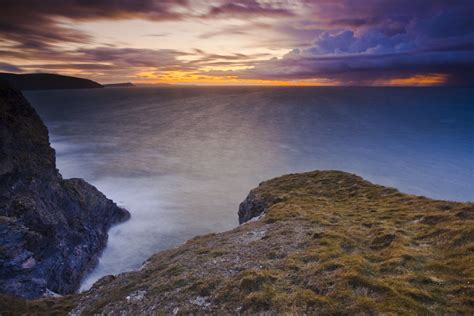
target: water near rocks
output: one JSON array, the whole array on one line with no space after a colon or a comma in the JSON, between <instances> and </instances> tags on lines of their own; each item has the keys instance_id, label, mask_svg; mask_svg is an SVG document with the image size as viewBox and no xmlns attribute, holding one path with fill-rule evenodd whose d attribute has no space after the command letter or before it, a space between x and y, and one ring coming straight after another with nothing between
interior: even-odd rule
<instances>
[{"instance_id":1,"label":"water near rocks","mask_svg":"<svg viewBox=\"0 0 474 316\"><path fill-rule=\"evenodd\" d=\"M211 87L162 87L158 88L128 88L27 92L26 96L38 111L49 129L59 168L64 177L83 177L132 213L132 220L111 229L108 245L97 267L83 283L84 290L102 276L138 268L150 255L178 244L198 234L227 230L238 225L237 206L259 182L282 174L319 169L336 169L355 173L373 182L396 187L402 191L434 198L467 201L474 200L474 97L473 89L449 88L409 88Z\"/></svg>"}]
</instances>

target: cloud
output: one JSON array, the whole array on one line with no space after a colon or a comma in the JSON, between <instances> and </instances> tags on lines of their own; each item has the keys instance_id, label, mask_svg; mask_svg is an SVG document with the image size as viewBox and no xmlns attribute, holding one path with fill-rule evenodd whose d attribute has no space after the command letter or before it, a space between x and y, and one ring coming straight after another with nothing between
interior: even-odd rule
<instances>
[{"instance_id":1,"label":"cloud","mask_svg":"<svg viewBox=\"0 0 474 316\"><path fill-rule=\"evenodd\" d=\"M34 15L38 16L61 17L78 20L105 19L103 18L116 19L124 19L134 17L138 17L158 19L171 19L179 16L178 8L188 6L188 1L184 0L136 0L132 1L128 0L97 0L93 1L71 0L32 0L28 1L2 0L2 9L6 16L7 11L12 18L18 19L25 14L30 16Z\"/></svg>"},{"instance_id":2,"label":"cloud","mask_svg":"<svg viewBox=\"0 0 474 316\"><path fill-rule=\"evenodd\" d=\"M325 79L351 85L369 85L385 79L391 79L402 78L425 74L445 74L449 84L473 85L474 59L472 51L459 51L455 53L451 51L413 51L398 53L370 54L340 54L320 56L312 55L300 50L295 50L282 58L273 59L258 63L253 68L232 73L241 78L275 80L296 80Z\"/></svg>"},{"instance_id":3,"label":"cloud","mask_svg":"<svg viewBox=\"0 0 474 316\"><path fill-rule=\"evenodd\" d=\"M314 55L341 54L352 54L367 53L371 54L378 53L390 53L407 51L415 48L415 44L406 33L399 33L392 35L385 34L378 30L370 30L363 33L359 36L356 36L354 32L349 30L338 32L322 32L316 39L313 46L307 51Z\"/></svg>"},{"instance_id":4,"label":"cloud","mask_svg":"<svg viewBox=\"0 0 474 316\"><path fill-rule=\"evenodd\" d=\"M112 63L117 66L126 67L151 67L160 68L181 65L184 63L177 60L178 57L187 56L187 53L169 49L147 49L125 48L101 47L96 48L88 49L77 49L74 53L79 59L87 61L103 62Z\"/></svg>"},{"instance_id":5,"label":"cloud","mask_svg":"<svg viewBox=\"0 0 474 316\"><path fill-rule=\"evenodd\" d=\"M370 84L386 80L405 82L403 78L422 78L426 75L446 80L451 84L474 84L474 25L472 18L474 3L469 0L446 1L442 0L265 0L211 0L206 2L186 0L171 1L145 0L100 0L94 1L72 0L39 0L23 1L3 0L0 15L0 57L10 62L0 64L0 69L14 72L42 70L51 71L75 70L89 73L93 76L129 76L138 72L148 71L155 73L177 71L210 76L231 76L243 79L290 80L324 80L349 84ZM242 37L259 37L259 48L264 47L266 51L287 49L288 54L277 58L262 54L235 52L211 51L208 46L199 47L199 41L192 44L196 49L186 52L170 49L128 48L99 44L88 34L75 28L73 23L103 20L121 20L140 19L158 22L162 21L187 22L192 19L197 23L212 24L216 19L232 21L232 25L216 23L216 31L202 33L194 39L217 43L223 36L234 37L237 41ZM150 32L148 36L160 38L166 36L167 43L171 43L173 36L168 28L165 32ZM201 69L228 69L233 66L247 69L228 71L204 71ZM25 60L20 67L9 60Z\"/></svg>"},{"instance_id":6,"label":"cloud","mask_svg":"<svg viewBox=\"0 0 474 316\"><path fill-rule=\"evenodd\" d=\"M110 64L96 63L53 63L49 64L32 64L22 65L23 71L27 71L41 69L45 69L49 71L66 70L82 70L86 71L93 70L112 70L116 67ZM11 70L15 73L16 71Z\"/></svg>"},{"instance_id":7,"label":"cloud","mask_svg":"<svg viewBox=\"0 0 474 316\"><path fill-rule=\"evenodd\" d=\"M90 36L82 32L66 26L63 22L72 21L87 21L109 19L113 20L134 18L158 20L168 20L179 19L181 14L177 12L179 8L187 6L187 1L183 0L172 1L164 0L157 1L151 0L101 0L91 1L69 0L35 0L27 1L5 0L1 2L0 37L2 46L9 46L15 49L27 49L31 50L52 49L54 45L65 43L87 43L91 42Z\"/></svg>"},{"instance_id":8,"label":"cloud","mask_svg":"<svg viewBox=\"0 0 474 316\"><path fill-rule=\"evenodd\" d=\"M14 65L7 63L0 62L0 71L11 72L20 73L18 72L23 72L23 69Z\"/></svg>"},{"instance_id":9,"label":"cloud","mask_svg":"<svg viewBox=\"0 0 474 316\"><path fill-rule=\"evenodd\" d=\"M233 1L226 1L216 6L212 7L206 16L211 17L221 16L228 17L247 17L251 16L268 17L279 17L292 16L294 15L290 1L268 1L246 0L235 0Z\"/></svg>"},{"instance_id":10,"label":"cloud","mask_svg":"<svg viewBox=\"0 0 474 316\"><path fill-rule=\"evenodd\" d=\"M166 33L151 33L153 34L148 34L144 36L151 37L166 37L170 34Z\"/></svg>"},{"instance_id":11,"label":"cloud","mask_svg":"<svg viewBox=\"0 0 474 316\"><path fill-rule=\"evenodd\" d=\"M249 31L248 30L244 30L240 28L237 29L232 27L228 27L217 31L209 32L204 33L199 36L199 38L204 39L208 39L213 38L219 36L227 36L244 35L248 35Z\"/></svg>"},{"instance_id":12,"label":"cloud","mask_svg":"<svg viewBox=\"0 0 474 316\"><path fill-rule=\"evenodd\" d=\"M91 1L71 0L33 0L29 1L5 0L1 3L0 37L2 46L14 44L13 49L51 49L51 45L56 45L62 43L89 43L93 40L89 35L66 26L64 22L84 22L89 21L139 19L154 21L177 21L189 18L206 19L225 18L231 16L274 16L291 15L290 11L285 7L284 3L255 1L249 0L209 2L199 3L195 1L181 0L100 0ZM163 37L163 33L150 35Z\"/></svg>"},{"instance_id":13,"label":"cloud","mask_svg":"<svg viewBox=\"0 0 474 316\"><path fill-rule=\"evenodd\" d=\"M324 79L349 84L369 84L391 79L413 77L427 74L435 75L442 74L449 84L474 85L474 25L471 14L474 5L469 2L458 1L452 4L440 1L415 1L414 6L409 6L407 1L365 1L356 6L352 0L311 3L305 3L313 6L312 16L323 15L334 18L326 19L324 27L317 23L301 21L295 26L307 32L311 29L314 33L313 43L307 47L294 49L281 58L275 58L256 63L252 69L233 71L232 75L247 78L274 80L297 80ZM353 18L347 18L352 9Z\"/></svg>"}]
</instances>

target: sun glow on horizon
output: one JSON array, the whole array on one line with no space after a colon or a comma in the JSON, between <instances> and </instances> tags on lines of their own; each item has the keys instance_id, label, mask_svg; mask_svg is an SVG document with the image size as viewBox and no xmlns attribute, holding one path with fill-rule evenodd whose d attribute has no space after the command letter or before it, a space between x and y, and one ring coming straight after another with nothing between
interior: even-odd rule
<instances>
[{"instance_id":1,"label":"sun glow on horizon","mask_svg":"<svg viewBox=\"0 0 474 316\"><path fill-rule=\"evenodd\" d=\"M73 4L44 0L26 5L21 1L13 1L4 8L0 30L0 72L25 73L42 72L84 77L101 83L132 82L148 84L159 83L206 85L237 85L360 86L411 86L472 85L474 80L471 69L474 62L471 43L474 30L466 3L448 2L434 6L428 1L419 4L419 8L413 12L400 1L387 1L393 3L385 10L380 0L357 6L346 0L322 1L262 1L258 0L242 1L219 0L205 1L173 1L143 0L108 2L80 1Z\"/></svg>"},{"instance_id":2,"label":"sun glow on horizon","mask_svg":"<svg viewBox=\"0 0 474 316\"><path fill-rule=\"evenodd\" d=\"M329 86L340 85L340 83L336 81L331 81L324 79L302 80L296 80L292 81L288 80L275 80L253 79L244 79L237 76L215 76L197 73L180 71L171 71L160 73L155 73L150 71L136 73L133 82L139 84L172 84L195 85L261 85L284 86Z\"/></svg>"},{"instance_id":3,"label":"sun glow on horizon","mask_svg":"<svg viewBox=\"0 0 474 316\"><path fill-rule=\"evenodd\" d=\"M445 74L427 74L425 75L421 74L419 75L411 76L411 77L391 79L385 81L381 81L382 85L397 86L437 86L445 84L448 80L448 76Z\"/></svg>"}]
</instances>

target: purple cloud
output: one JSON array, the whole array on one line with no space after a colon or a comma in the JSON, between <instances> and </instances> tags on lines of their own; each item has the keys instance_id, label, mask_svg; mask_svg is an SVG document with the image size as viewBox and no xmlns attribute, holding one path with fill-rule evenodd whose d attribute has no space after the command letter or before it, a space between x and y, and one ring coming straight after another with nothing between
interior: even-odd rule
<instances>
[{"instance_id":1,"label":"purple cloud","mask_svg":"<svg viewBox=\"0 0 474 316\"><path fill-rule=\"evenodd\" d=\"M309 28L315 35L312 44L300 49L295 49L283 57L257 63L254 68L232 73L243 78L278 80L325 79L351 84L369 84L385 79L399 78L419 75L442 74L449 80L448 84L474 85L474 23L471 16L474 11L474 3L467 1L444 2L440 1L415 1L412 6L406 1L356 1L347 1L305 2L312 7L314 16L323 15L329 17L324 24L301 20L298 26L307 32ZM354 18L346 19L351 13Z\"/></svg>"},{"instance_id":2,"label":"purple cloud","mask_svg":"<svg viewBox=\"0 0 474 316\"><path fill-rule=\"evenodd\" d=\"M7 63L0 62L0 71L11 72L19 73L24 71L23 69L14 65Z\"/></svg>"},{"instance_id":3,"label":"purple cloud","mask_svg":"<svg viewBox=\"0 0 474 316\"><path fill-rule=\"evenodd\" d=\"M62 63L70 65L72 69L99 70L109 73L130 73L140 68L150 68L154 71L179 70L212 75L231 75L243 78L278 80L326 79L349 84L369 84L382 80L428 74L443 74L451 84L474 84L474 23L472 17L474 2L470 0L447 1L443 0L301 0L297 1L217 0L199 3L194 1L122 0L102 0L92 1L70 0L41 0L22 1L4 0L2 4L0 24L0 57L28 60L56 60L42 65L47 70L62 69ZM89 35L77 30L65 27L60 23L61 19L76 21L143 19L158 21L196 19L211 23L216 19L236 19L247 20L264 17L266 26L257 29L243 28L239 25L217 30L200 35L203 40L215 37L216 42L222 35L233 36L247 36L256 32L261 33L261 44L265 43L269 49L287 48L289 53L282 57L262 61L263 55L244 55L239 52L224 54L218 52L206 53L198 48L194 51L193 61L182 61L189 53L168 49L158 49L110 47L103 45L93 48L70 50L61 49L61 43L93 43ZM201 72L199 66L219 66L238 65L252 68L236 71L223 71ZM283 35L280 41L265 38L265 31L270 29ZM0 68L15 71L25 70L4 62Z\"/></svg>"},{"instance_id":4,"label":"purple cloud","mask_svg":"<svg viewBox=\"0 0 474 316\"><path fill-rule=\"evenodd\" d=\"M77 43L89 43L91 39L86 33L62 26L60 19L68 19L72 21L80 21L110 19L125 19L136 18L158 20L180 19L180 14L176 13L176 8L188 6L186 0L173 1L169 0L136 0L132 1L124 0L102 0L92 1L70 0L35 0L27 1L5 0L1 2L0 23L0 45L5 46L10 46L14 43L13 49L33 50L39 50L52 49L54 45L66 42Z\"/></svg>"},{"instance_id":5,"label":"purple cloud","mask_svg":"<svg viewBox=\"0 0 474 316\"><path fill-rule=\"evenodd\" d=\"M219 5L213 6L206 16L208 17L223 16L227 17L231 16L235 17L262 16L290 16L294 15L288 4L283 1L277 2L279 1L268 2L252 0L235 0L233 1L225 1Z\"/></svg>"}]
</instances>

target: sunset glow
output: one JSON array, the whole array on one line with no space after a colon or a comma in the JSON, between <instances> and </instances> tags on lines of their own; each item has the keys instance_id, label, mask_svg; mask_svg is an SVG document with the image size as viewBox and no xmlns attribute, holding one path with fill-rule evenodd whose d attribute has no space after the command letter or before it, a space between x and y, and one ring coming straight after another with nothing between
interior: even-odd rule
<instances>
[{"instance_id":1,"label":"sunset glow","mask_svg":"<svg viewBox=\"0 0 474 316\"><path fill-rule=\"evenodd\" d=\"M272 0L154 1L156 0L73 2L45 1L8 1L2 3L0 34L0 71L18 73L45 72L87 77L102 83L129 81L141 84L168 83L176 84L299 85L372 85L417 86L469 84L473 82L473 50L472 1L418 1L414 4L403 1L371 1L356 2L349 0L325 1L298 0L294 1Z\"/></svg>"},{"instance_id":2,"label":"sunset glow","mask_svg":"<svg viewBox=\"0 0 474 316\"><path fill-rule=\"evenodd\" d=\"M401 78L391 79L387 81L381 81L378 85L401 86L435 86L442 85L448 82L448 77L443 74L432 74L428 75L417 75L405 78Z\"/></svg>"}]
</instances>

